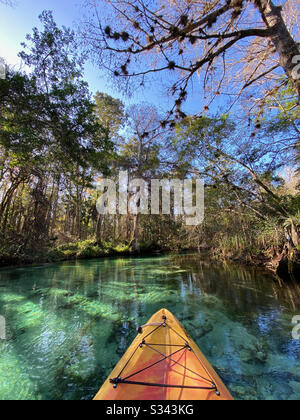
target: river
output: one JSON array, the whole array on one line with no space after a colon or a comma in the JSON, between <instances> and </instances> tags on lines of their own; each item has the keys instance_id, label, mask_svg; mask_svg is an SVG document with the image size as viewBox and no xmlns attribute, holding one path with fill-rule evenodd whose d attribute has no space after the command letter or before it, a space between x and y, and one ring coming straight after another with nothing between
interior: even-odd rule
<instances>
[{"instance_id":1,"label":"river","mask_svg":"<svg viewBox=\"0 0 300 420\"><path fill-rule=\"evenodd\" d=\"M0 320L5 321L5 339L0 339L0 399L53 400L91 399L95 394L136 335L136 328L147 321L154 312L164 307L172 311L187 329L223 380L236 399L277 400L300 399L300 341L292 338L292 318L300 313L300 287L295 285L282 286L265 271L241 267L231 264L219 264L195 255L167 256L92 260L31 267L0 270Z\"/></svg>"}]
</instances>

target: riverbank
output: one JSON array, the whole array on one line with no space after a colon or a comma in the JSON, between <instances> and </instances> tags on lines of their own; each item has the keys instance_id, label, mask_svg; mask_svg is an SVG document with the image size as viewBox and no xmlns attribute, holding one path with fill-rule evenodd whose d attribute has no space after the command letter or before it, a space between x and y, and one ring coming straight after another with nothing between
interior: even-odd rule
<instances>
[{"instance_id":1,"label":"riverbank","mask_svg":"<svg viewBox=\"0 0 300 420\"><path fill-rule=\"evenodd\" d=\"M271 258L263 253L254 255L249 253L229 254L226 255L212 248L207 248L199 250L191 249L161 249L154 244L141 244L138 252L134 251L130 244L115 244L104 242L98 244L92 240L87 240L63 244L59 246L41 250L34 255L28 255L22 254L12 255L5 253L0 253L0 267L15 267L69 261L106 258L107 257L136 256L144 256L156 254L191 252L198 252L201 256L205 255L217 261L231 261L237 264L252 267L259 267L268 269L273 275L285 281L296 280L300 275L300 255L294 255L293 260L289 259L286 255L279 255Z\"/></svg>"},{"instance_id":2,"label":"riverbank","mask_svg":"<svg viewBox=\"0 0 300 420\"><path fill-rule=\"evenodd\" d=\"M141 244L139 250L140 251L134 251L130 244L115 244L104 242L98 244L92 240L87 240L63 244L59 246L41 250L33 255L23 254L18 254L12 255L7 252L0 253L0 267L16 267L40 264L79 260L97 259L110 257L133 256L143 256L161 253L169 252L172 250L163 250L152 244ZM185 250L175 250L178 252Z\"/></svg>"},{"instance_id":3,"label":"riverbank","mask_svg":"<svg viewBox=\"0 0 300 420\"><path fill-rule=\"evenodd\" d=\"M284 281L297 281L300 277L300 252L295 251L293 254L289 255L287 253L283 253L275 256L267 255L263 252L254 255L250 253L242 253L229 255L225 255L215 250L211 250L212 257L218 261L232 261L236 263L241 265L245 265L251 267L259 267L264 268L271 272L276 277Z\"/></svg>"}]
</instances>

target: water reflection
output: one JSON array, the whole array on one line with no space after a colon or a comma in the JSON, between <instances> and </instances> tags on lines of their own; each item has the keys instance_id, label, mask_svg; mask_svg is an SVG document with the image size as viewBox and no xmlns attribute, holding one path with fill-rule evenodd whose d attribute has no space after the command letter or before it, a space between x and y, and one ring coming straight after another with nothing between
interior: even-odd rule
<instances>
[{"instance_id":1,"label":"water reflection","mask_svg":"<svg viewBox=\"0 0 300 420\"><path fill-rule=\"evenodd\" d=\"M152 314L163 306L169 308L183 323L220 374L236 398L245 399L300 399L300 343L291 337L291 320L294 315L300 314L299 285L282 286L263 271L243 268L232 265L218 265L211 261L201 260L197 255L147 258L95 260L57 265L0 271L0 313L7 320L7 340L0 342L0 399L91 399L135 336L137 326L145 323Z\"/></svg>"}]
</instances>

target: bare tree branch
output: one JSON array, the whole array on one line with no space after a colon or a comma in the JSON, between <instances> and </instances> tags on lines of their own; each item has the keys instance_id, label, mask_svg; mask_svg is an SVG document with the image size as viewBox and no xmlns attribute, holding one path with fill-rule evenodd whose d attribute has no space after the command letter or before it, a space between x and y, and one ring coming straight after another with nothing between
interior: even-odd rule
<instances>
[{"instance_id":1,"label":"bare tree branch","mask_svg":"<svg viewBox=\"0 0 300 420\"><path fill-rule=\"evenodd\" d=\"M86 0L91 12L83 24L82 32L86 46L99 64L111 70L115 78L120 75L119 88L127 87L129 81L144 84L148 76L168 71L173 73L168 79L174 81L169 89L176 98L175 110L180 111L181 105L186 100L190 82L200 82L208 104L215 100L223 87L230 86L230 92L235 98L235 102L251 88L253 100L257 105L263 98L258 96L261 92L277 87L279 77L284 71L300 98L300 80L294 80L294 56L300 54L300 49L294 37L300 34L294 30L295 26L288 27L286 21L286 12L275 6L271 0L197 0L193 1L155 0L151 3L141 0ZM207 83L208 79L217 81L215 90ZM299 4L293 12L300 17ZM263 84L269 85L267 89L260 89ZM92 14L97 17L96 25ZM206 104L200 112L206 109Z\"/></svg>"}]
</instances>

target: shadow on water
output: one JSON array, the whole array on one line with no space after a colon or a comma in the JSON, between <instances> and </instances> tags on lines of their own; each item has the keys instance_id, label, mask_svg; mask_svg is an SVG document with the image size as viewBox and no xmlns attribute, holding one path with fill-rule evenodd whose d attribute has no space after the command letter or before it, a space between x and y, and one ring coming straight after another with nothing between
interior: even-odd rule
<instances>
[{"instance_id":1,"label":"shadow on water","mask_svg":"<svg viewBox=\"0 0 300 420\"><path fill-rule=\"evenodd\" d=\"M292 339L292 318L300 313L300 291L297 285L284 286L277 283L265 271L238 267L232 264L220 265L194 255L96 260L28 268L0 270L0 314L6 318L7 328L6 340L0 342L0 399L91 399L135 336L137 326L147 321L153 313L163 307L170 309L184 325L219 373L235 397L239 399L300 399L300 342Z\"/></svg>"}]
</instances>

